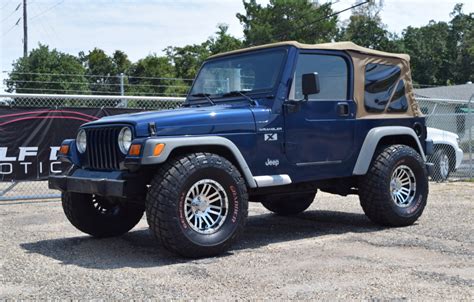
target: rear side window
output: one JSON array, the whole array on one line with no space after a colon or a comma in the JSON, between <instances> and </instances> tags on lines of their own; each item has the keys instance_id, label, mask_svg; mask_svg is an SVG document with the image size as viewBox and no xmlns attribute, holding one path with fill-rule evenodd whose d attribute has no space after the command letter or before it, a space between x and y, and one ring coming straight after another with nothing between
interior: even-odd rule
<instances>
[{"instance_id":1,"label":"rear side window","mask_svg":"<svg viewBox=\"0 0 474 302\"><path fill-rule=\"evenodd\" d=\"M318 94L308 95L309 100L347 100L348 74L348 67L344 58L339 56L333 55L309 54L300 54L298 60L295 73L295 79L293 84L295 99L303 99L302 88L302 74L317 72L319 76L320 86L320 91Z\"/></svg>"},{"instance_id":2,"label":"rear side window","mask_svg":"<svg viewBox=\"0 0 474 302\"><path fill-rule=\"evenodd\" d=\"M383 112L390 101L387 112L405 112L407 109L407 100L405 94L405 84L403 80L399 80L401 74L401 70L398 66L381 64L367 64L365 71L365 107L368 112Z\"/></svg>"},{"instance_id":3,"label":"rear side window","mask_svg":"<svg viewBox=\"0 0 474 302\"><path fill-rule=\"evenodd\" d=\"M395 90L395 92L391 100L387 111L390 112L406 112L408 108L408 103L405 92L405 82L402 80L400 80Z\"/></svg>"}]
</instances>

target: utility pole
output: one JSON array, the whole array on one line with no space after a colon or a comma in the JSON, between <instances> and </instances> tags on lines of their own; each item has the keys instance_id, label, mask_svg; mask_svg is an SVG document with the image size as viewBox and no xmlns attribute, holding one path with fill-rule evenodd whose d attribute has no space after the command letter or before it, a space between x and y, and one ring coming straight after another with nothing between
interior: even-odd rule
<instances>
[{"instance_id":1,"label":"utility pole","mask_svg":"<svg viewBox=\"0 0 474 302\"><path fill-rule=\"evenodd\" d=\"M24 33L23 42L23 57L25 57L26 58L28 54L28 39L27 20L27 0L23 0L23 29Z\"/></svg>"}]
</instances>

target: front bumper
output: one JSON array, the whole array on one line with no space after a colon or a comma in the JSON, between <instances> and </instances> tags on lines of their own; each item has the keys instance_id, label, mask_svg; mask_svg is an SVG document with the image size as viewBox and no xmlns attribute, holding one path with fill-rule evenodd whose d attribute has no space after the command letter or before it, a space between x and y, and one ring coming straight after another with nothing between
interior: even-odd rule
<instances>
[{"instance_id":1,"label":"front bumper","mask_svg":"<svg viewBox=\"0 0 474 302\"><path fill-rule=\"evenodd\" d=\"M464 154L462 149L458 148L457 148L455 152L456 154L455 153L456 158L454 170L458 169L462 162Z\"/></svg>"},{"instance_id":2,"label":"front bumper","mask_svg":"<svg viewBox=\"0 0 474 302\"><path fill-rule=\"evenodd\" d=\"M56 189L65 192L70 192L90 194L94 194L107 197L117 197L126 198L139 196L144 194L145 190L145 186L137 175L133 176L119 171L106 172L96 171L90 171L81 169L77 169L69 175L53 175L48 178L48 184L50 189Z\"/></svg>"}]
</instances>

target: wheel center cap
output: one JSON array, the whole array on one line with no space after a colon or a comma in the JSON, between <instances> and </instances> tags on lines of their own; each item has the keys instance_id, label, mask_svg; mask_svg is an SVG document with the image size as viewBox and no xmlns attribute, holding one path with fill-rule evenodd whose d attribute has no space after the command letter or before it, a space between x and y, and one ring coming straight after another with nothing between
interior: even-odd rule
<instances>
[{"instance_id":1,"label":"wheel center cap","mask_svg":"<svg viewBox=\"0 0 474 302\"><path fill-rule=\"evenodd\" d=\"M395 192L398 192L401 188L402 187L401 182L397 179L395 179L391 181L391 190Z\"/></svg>"},{"instance_id":2,"label":"wheel center cap","mask_svg":"<svg viewBox=\"0 0 474 302\"><path fill-rule=\"evenodd\" d=\"M208 206L208 204L206 200L200 196L198 196L193 199L191 204L195 211L204 212L207 210Z\"/></svg>"}]
</instances>

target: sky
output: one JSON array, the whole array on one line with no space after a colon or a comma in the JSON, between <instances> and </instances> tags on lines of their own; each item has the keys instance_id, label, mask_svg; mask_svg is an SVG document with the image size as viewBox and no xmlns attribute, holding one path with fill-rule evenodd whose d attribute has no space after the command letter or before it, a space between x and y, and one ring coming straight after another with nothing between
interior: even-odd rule
<instances>
[{"instance_id":1,"label":"sky","mask_svg":"<svg viewBox=\"0 0 474 302\"><path fill-rule=\"evenodd\" d=\"M228 24L230 33L239 38L243 38L242 27L235 16L239 12L244 13L242 0L32 0L28 0L28 42L30 50L40 43L45 44L60 51L76 55L81 51L87 52L95 47L103 49L110 54L117 49L124 51L133 62L152 53L160 54L168 46L183 46L188 44L201 43L214 33L218 24L223 23ZM425 26L430 20L450 21L449 14L456 3L464 3L464 13L474 12L474 0L385 0L381 18L391 32L401 33L407 26ZM3 80L6 76L5 71L11 70L13 61L22 56L23 50L22 40L23 36L22 21L15 26L16 21L22 16L22 8L15 10L22 0L0 0L0 79L3 88ZM333 7L334 11L340 11L354 4L355 0L319 0L320 4L329 1L334 2ZM342 22L350 16L350 11L339 15ZM265 6L269 0L256 0Z\"/></svg>"}]
</instances>

